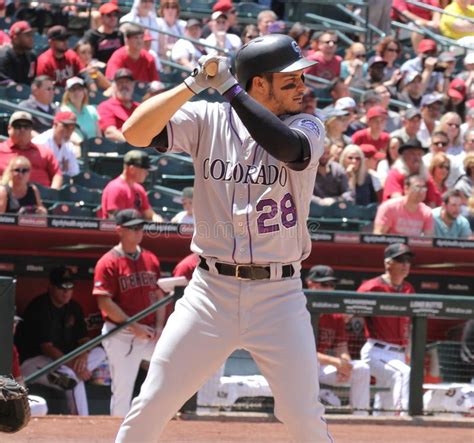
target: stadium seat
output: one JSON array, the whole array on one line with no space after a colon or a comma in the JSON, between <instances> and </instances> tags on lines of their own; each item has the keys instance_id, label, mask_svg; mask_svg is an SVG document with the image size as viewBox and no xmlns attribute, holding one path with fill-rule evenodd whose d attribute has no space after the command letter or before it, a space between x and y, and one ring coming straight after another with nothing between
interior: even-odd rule
<instances>
[{"instance_id":1,"label":"stadium seat","mask_svg":"<svg viewBox=\"0 0 474 443\"><path fill-rule=\"evenodd\" d=\"M103 190L104 188L110 180L110 177L100 175L95 173L96 172L86 170L81 172L75 176L70 179L70 183L73 185L79 185L84 187L88 189L97 190Z\"/></svg>"},{"instance_id":2,"label":"stadium seat","mask_svg":"<svg viewBox=\"0 0 474 443\"><path fill-rule=\"evenodd\" d=\"M97 191L91 190L79 185L64 185L59 191L59 200L62 202L66 202L75 203L80 206L97 207L101 202L101 193Z\"/></svg>"},{"instance_id":3,"label":"stadium seat","mask_svg":"<svg viewBox=\"0 0 474 443\"><path fill-rule=\"evenodd\" d=\"M153 159L153 164L157 166L159 174L180 175L194 175L194 166L192 160L188 155L184 155L172 153L166 153L160 155L156 159Z\"/></svg>"},{"instance_id":4,"label":"stadium seat","mask_svg":"<svg viewBox=\"0 0 474 443\"><path fill-rule=\"evenodd\" d=\"M58 202L60 199L58 190L54 189L41 185L37 183L34 183L37 188L38 188L43 204L47 207L49 207Z\"/></svg>"},{"instance_id":5,"label":"stadium seat","mask_svg":"<svg viewBox=\"0 0 474 443\"><path fill-rule=\"evenodd\" d=\"M159 185L174 189L179 190L179 191L186 187L192 187L194 184L194 175L181 175L161 174L157 174L154 182Z\"/></svg>"},{"instance_id":6,"label":"stadium seat","mask_svg":"<svg viewBox=\"0 0 474 443\"><path fill-rule=\"evenodd\" d=\"M61 103L65 91L64 88L63 88L59 86L55 86L54 89L54 96L53 101L56 102Z\"/></svg>"},{"instance_id":7,"label":"stadium seat","mask_svg":"<svg viewBox=\"0 0 474 443\"><path fill-rule=\"evenodd\" d=\"M174 189L168 188L163 186L155 185L153 189L147 193L150 204L152 207L161 208L166 208L166 210L173 209L180 211L182 210L182 193Z\"/></svg>"},{"instance_id":8,"label":"stadium seat","mask_svg":"<svg viewBox=\"0 0 474 443\"><path fill-rule=\"evenodd\" d=\"M185 78L189 75L189 73L183 70L174 69L169 72L165 71L160 71L160 80L165 86L169 87L174 86L180 84L183 80Z\"/></svg>"},{"instance_id":9,"label":"stadium seat","mask_svg":"<svg viewBox=\"0 0 474 443\"><path fill-rule=\"evenodd\" d=\"M92 208L77 206L71 203L67 203L61 202L63 203L57 203L48 210L49 214L56 216L80 217L87 218L95 218L96 214Z\"/></svg>"},{"instance_id":10,"label":"stadium seat","mask_svg":"<svg viewBox=\"0 0 474 443\"><path fill-rule=\"evenodd\" d=\"M11 84L7 86L0 88L0 93L2 96L2 98L11 102L17 103L30 97L31 91L31 86L24 84Z\"/></svg>"},{"instance_id":11,"label":"stadium seat","mask_svg":"<svg viewBox=\"0 0 474 443\"><path fill-rule=\"evenodd\" d=\"M212 11L212 6L215 0L180 0L180 6L182 11L196 12L207 13L210 15Z\"/></svg>"},{"instance_id":12,"label":"stadium seat","mask_svg":"<svg viewBox=\"0 0 474 443\"><path fill-rule=\"evenodd\" d=\"M249 2L241 2L239 3L235 3L236 10L239 17L252 18L256 19L259 13L264 10L269 9L265 6L261 5L257 3Z\"/></svg>"},{"instance_id":13,"label":"stadium seat","mask_svg":"<svg viewBox=\"0 0 474 443\"><path fill-rule=\"evenodd\" d=\"M136 82L133 94L133 100L138 102L142 102L143 98L146 93L148 89L149 84L145 82Z\"/></svg>"},{"instance_id":14,"label":"stadium seat","mask_svg":"<svg viewBox=\"0 0 474 443\"><path fill-rule=\"evenodd\" d=\"M99 90L95 92L91 91L89 91L88 96L89 100L89 104L93 105L97 105L108 98L109 97L107 97L103 95L103 91Z\"/></svg>"}]
</instances>

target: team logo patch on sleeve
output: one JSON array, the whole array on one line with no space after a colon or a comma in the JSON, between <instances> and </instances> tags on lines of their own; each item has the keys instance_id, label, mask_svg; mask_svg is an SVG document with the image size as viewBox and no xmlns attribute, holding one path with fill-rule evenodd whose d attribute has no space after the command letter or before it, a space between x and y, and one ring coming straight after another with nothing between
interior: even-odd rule
<instances>
[{"instance_id":1,"label":"team logo patch on sleeve","mask_svg":"<svg viewBox=\"0 0 474 443\"><path fill-rule=\"evenodd\" d=\"M317 124L317 123L312 120L308 119L302 119L297 125L313 133L319 137L321 134L320 129Z\"/></svg>"}]
</instances>

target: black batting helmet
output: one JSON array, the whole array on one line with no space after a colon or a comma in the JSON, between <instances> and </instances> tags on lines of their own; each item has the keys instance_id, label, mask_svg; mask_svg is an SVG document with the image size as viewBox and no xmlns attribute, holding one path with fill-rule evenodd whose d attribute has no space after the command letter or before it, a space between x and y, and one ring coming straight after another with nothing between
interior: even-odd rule
<instances>
[{"instance_id":1,"label":"black batting helmet","mask_svg":"<svg viewBox=\"0 0 474 443\"><path fill-rule=\"evenodd\" d=\"M237 79L245 89L250 79L257 75L265 73L286 72L291 72L309 67L317 63L316 61L311 61L304 58L296 41L287 35L279 34L271 34L255 38L250 41L237 52L235 63Z\"/></svg>"}]
</instances>

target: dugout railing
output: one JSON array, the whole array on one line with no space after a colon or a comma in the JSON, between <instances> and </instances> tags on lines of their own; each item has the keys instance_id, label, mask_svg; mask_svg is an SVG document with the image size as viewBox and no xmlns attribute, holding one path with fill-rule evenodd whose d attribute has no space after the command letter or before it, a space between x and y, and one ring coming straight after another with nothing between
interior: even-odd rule
<instances>
[{"instance_id":1,"label":"dugout railing","mask_svg":"<svg viewBox=\"0 0 474 443\"><path fill-rule=\"evenodd\" d=\"M466 296L423 294L404 295L381 293L359 293L352 291L305 291L308 301L308 309L311 314L313 326L316 332L320 315L326 313L343 313L361 316L408 316L412 319L410 366L411 364L409 415L414 416L423 415L423 390L424 360L427 343L427 318L441 318L472 319L474 314L474 297ZM25 378L25 383L30 383L47 373L62 365L98 345L105 339L118 332L130 324L143 318L152 312L178 299L183 294L183 288L176 287L174 293L160 300L108 333L98 336ZM4 349L10 349L13 341L12 333L14 297L14 282L10 279L1 279L8 290L2 292L0 302L4 308L1 322L4 326L0 332L3 343L7 345ZM10 372L4 368L11 367L11 352L6 352L0 362L0 367L3 373Z\"/></svg>"}]
</instances>

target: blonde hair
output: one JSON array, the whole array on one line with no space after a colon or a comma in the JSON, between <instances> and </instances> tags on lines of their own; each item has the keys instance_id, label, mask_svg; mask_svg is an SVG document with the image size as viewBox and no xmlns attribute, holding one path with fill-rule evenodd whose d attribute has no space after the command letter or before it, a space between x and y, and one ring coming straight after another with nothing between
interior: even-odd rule
<instances>
[{"instance_id":1,"label":"blonde hair","mask_svg":"<svg viewBox=\"0 0 474 443\"><path fill-rule=\"evenodd\" d=\"M32 166L30 160L26 157L21 155L17 155L17 156L12 157L8 163L1 180L1 184L3 185L7 185L10 183L12 175L12 171L16 162L20 161L24 167L27 167L31 169Z\"/></svg>"},{"instance_id":2,"label":"blonde hair","mask_svg":"<svg viewBox=\"0 0 474 443\"><path fill-rule=\"evenodd\" d=\"M472 174L474 170L474 152L470 152L466 154L466 155L463 162L463 166L465 171L468 176L472 175Z\"/></svg>"},{"instance_id":3,"label":"blonde hair","mask_svg":"<svg viewBox=\"0 0 474 443\"><path fill-rule=\"evenodd\" d=\"M433 156L429 165L428 170L429 174L433 177L435 175L433 175L435 168L447 163L450 169L451 167L451 162L448 156L443 152L439 152ZM449 174L448 174L443 181L442 184L444 186Z\"/></svg>"},{"instance_id":4,"label":"blonde hair","mask_svg":"<svg viewBox=\"0 0 474 443\"><path fill-rule=\"evenodd\" d=\"M345 60L353 60L354 58L354 53L359 50L364 50L365 53L365 47L362 43L356 42L354 43L353 43L346 49L345 54Z\"/></svg>"},{"instance_id":5,"label":"blonde hair","mask_svg":"<svg viewBox=\"0 0 474 443\"><path fill-rule=\"evenodd\" d=\"M356 182L358 186L362 186L365 182L367 175L367 169L365 156L363 152L359 146L354 144L348 144L343 150L340 156L339 164L346 170L346 162L349 155L354 153L358 155L360 159L360 166L356 174L357 174L356 178Z\"/></svg>"},{"instance_id":6,"label":"blonde hair","mask_svg":"<svg viewBox=\"0 0 474 443\"><path fill-rule=\"evenodd\" d=\"M446 126L447 125L446 121L452 118L455 117L459 120L460 124L463 122L459 114L455 112L447 112L442 116L440 120L439 125L437 128L435 128L434 132L441 131L442 131L448 134ZM455 140L449 142L453 145L458 145L462 144L461 131L459 126L458 130L458 134Z\"/></svg>"},{"instance_id":7,"label":"blonde hair","mask_svg":"<svg viewBox=\"0 0 474 443\"><path fill-rule=\"evenodd\" d=\"M69 104L72 104L70 100L70 91L66 90L63 95L61 103L62 108L63 107L67 107L69 111ZM81 106L81 110L83 108L89 104L89 98L87 90L88 89L84 86L83 85L84 93L83 98Z\"/></svg>"}]
</instances>

